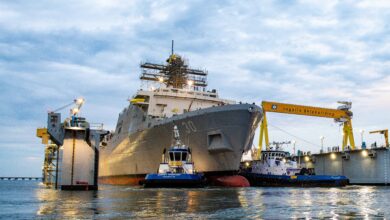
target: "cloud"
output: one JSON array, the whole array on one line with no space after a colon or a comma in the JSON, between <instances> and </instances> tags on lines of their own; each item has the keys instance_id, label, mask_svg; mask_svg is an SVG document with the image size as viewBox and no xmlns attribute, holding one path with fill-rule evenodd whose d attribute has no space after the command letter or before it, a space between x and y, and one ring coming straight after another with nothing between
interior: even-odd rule
<instances>
[{"instance_id":1,"label":"cloud","mask_svg":"<svg viewBox=\"0 0 390 220\"><path fill-rule=\"evenodd\" d=\"M0 3L0 144L1 166L7 166L15 161L25 161L36 168L16 167L18 173L29 172L33 175L40 175L40 168L37 161L25 159L31 157L40 157L42 153L41 145L35 135L35 128L45 125L47 110L62 106L80 96L87 99L81 113L93 122L104 122L107 129L114 129L119 112L128 104L126 99L134 94L140 85L138 78L140 72L139 65L141 61L163 62L169 53L171 40L175 39L175 51L188 59L191 67L208 69L210 88L218 89L220 97L259 104L261 100L269 100L328 107L337 107L336 101L349 100L353 102L355 129L387 128L390 120L387 112L389 108L390 58L388 1L328 1L324 2L302 1L254 1L248 2L224 1L185 1L173 4L169 1L113 1L103 0L26 2L17 0ZM319 136L324 135L329 146L341 143L339 128L332 120L276 115L270 117L270 123L314 143L319 143ZM285 140L294 138L274 128L270 132L273 140ZM302 147L315 151L318 147L302 142ZM8 156L14 156L13 160L4 159ZM0 169L0 175L6 171Z\"/></svg>"}]
</instances>

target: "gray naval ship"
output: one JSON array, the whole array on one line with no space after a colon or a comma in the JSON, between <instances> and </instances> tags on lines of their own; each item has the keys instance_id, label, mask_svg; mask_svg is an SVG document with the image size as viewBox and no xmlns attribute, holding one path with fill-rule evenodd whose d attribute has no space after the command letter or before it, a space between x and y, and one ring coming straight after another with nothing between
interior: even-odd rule
<instances>
[{"instance_id":1,"label":"gray naval ship","mask_svg":"<svg viewBox=\"0 0 390 220\"><path fill-rule=\"evenodd\" d=\"M142 82L149 83L148 89L141 89L129 100L129 104L119 115L115 131L107 136L106 146L100 150L99 175L99 182L107 184L130 184L135 185L142 181L147 174L156 172L166 147L171 145L174 125L178 126L184 143L191 148L194 163L198 171L211 178L235 175L239 169L241 158L244 151L250 150L256 129L262 117L262 112L260 107L254 104L244 104L219 98L216 90L207 91L207 72L202 70L188 68L187 61L172 51L165 64L141 63L142 72L140 78Z\"/></svg>"}]
</instances>

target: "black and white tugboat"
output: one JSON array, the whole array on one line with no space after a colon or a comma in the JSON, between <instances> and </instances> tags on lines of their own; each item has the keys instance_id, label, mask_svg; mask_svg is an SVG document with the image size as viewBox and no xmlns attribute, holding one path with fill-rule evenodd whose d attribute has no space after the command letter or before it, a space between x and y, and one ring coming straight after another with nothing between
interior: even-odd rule
<instances>
[{"instance_id":1,"label":"black and white tugboat","mask_svg":"<svg viewBox=\"0 0 390 220\"><path fill-rule=\"evenodd\" d=\"M262 151L259 159L252 161L249 168L243 171L242 175L247 178L251 186L285 186L308 187L339 187L347 185L350 181L344 176L316 175L307 171L307 169L299 167L296 161L290 160L289 153L276 146L275 150L269 149L271 150Z\"/></svg>"},{"instance_id":2,"label":"black and white tugboat","mask_svg":"<svg viewBox=\"0 0 390 220\"><path fill-rule=\"evenodd\" d=\"M167 151L164 149L162 157L162 161L159 166L158 173L147 174L143 183L145 187L204 187L204 179L203 174L196 172L192 158L191 151L189 147L181 143L180 138L179 132L177 127L175 124L174 129L174 144Z\"/></svg>"}]
</instances>

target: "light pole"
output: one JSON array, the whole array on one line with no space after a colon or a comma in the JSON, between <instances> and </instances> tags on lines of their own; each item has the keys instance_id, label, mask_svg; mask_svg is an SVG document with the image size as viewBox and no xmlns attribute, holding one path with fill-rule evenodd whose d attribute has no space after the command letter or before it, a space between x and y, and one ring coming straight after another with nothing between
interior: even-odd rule
<instances>
[{"instance_id":1,"label":"light pole","mask_svg":"<svg viewBox=\"0 0 390 220\"><path fill-rule=\"evenodd\" d=\"M293 148L293 155L295 155L295 147L296 141L294 140L292 140Z\"/></svg>"},{"instance_id":2,"label":"light pole","mask_svg":"<svg viewBox=\"0 0 390 220\"><path fill-rule=\"evenodd\" d=\"M321 144L321 153L323 153L324 152L323 147L323 142L325 138L324 136L320 136Z\"/></svg>"},{"instance_id":3,"label":"light pole","mask_svg":"<svg viewBox=\"0 0 390 220\"><path fill-rule=\"evenodd\" d=\"M361 138L361 144L363 147L364 138L364 134L365 130L363 129L360 130Z\"/></svg>"}]
</instances>

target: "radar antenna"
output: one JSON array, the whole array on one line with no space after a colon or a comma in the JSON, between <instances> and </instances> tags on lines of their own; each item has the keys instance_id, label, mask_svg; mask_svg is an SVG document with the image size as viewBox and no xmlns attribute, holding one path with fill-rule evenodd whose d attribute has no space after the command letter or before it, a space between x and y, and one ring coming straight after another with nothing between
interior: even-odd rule
<instances>
[{"instance_id":1,"label":"radar antenna","mask_svg":"<svg viewBox=\"0 0 390 220\"><path fill-rule=\"evenodd\" d=\"M179 88L181 89L187 87L201 87L205 88L207 85L207 71L198 69L194 69L190 68L185 60L179 55L174 53L174 41L172 40L171 50L171 54L167 60L165 65L146 62L141 64L142 72L140 78L141 80L152 81L163 83L168 87Z\"/></svg>"},{"instance_id":2,"label":"radar antenna","mask_svg":"<svg viewBox=\"0 0 390 220\"><path fill-rule=\"evenodd\" d=\"M172 40L171 51L171 57L174 53L174 40Z\"/></svg>"}]
</instances>

